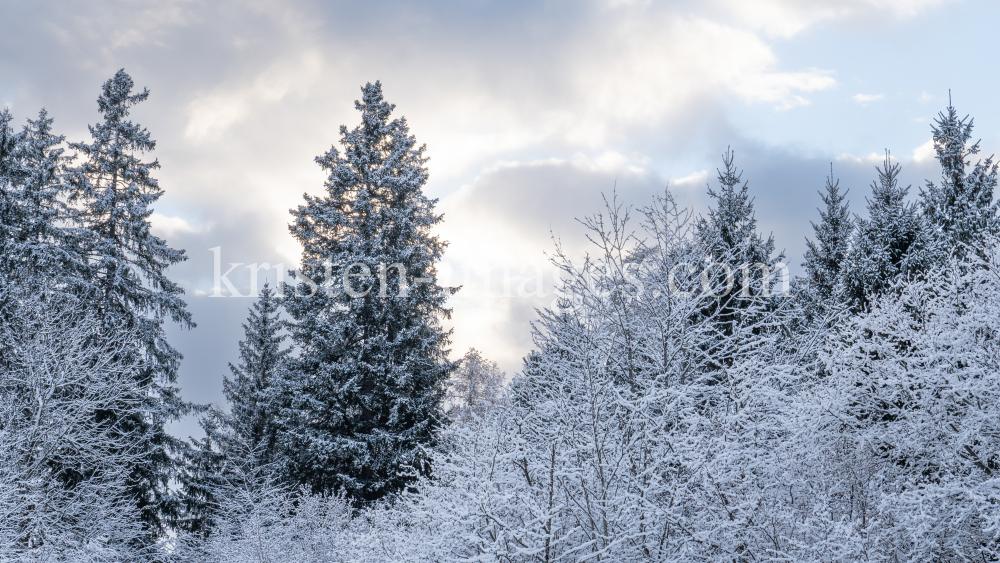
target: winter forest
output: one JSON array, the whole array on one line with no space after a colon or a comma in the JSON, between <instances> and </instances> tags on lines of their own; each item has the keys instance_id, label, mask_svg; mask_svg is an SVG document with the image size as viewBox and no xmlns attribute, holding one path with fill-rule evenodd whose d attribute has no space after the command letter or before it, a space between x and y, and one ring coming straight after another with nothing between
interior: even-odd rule
<instances>
[{"instance_id":1,"label":"winter forest","mask_svg":"<svg viewBox=\"0 0 1000 563\"><path fill-rule=\"evenodd\" d=\"M89 139L69 141L44 109L30 116L0 112L0 561L21 562L752 562L1000 561L1000 212L994 198L999 166L980 152L972 119L948 104L929 129L941 174L915 189L899 182L900 165L888 151L868 186L842 186L833 173L817 182L817 213L804 257L784 256L756 224L753 178L743 178L737 151L724 147L704 214L680 206L668 187L644 201L621 201L609 185L604 207L583 218L591 251L578 257L556 244L548 254L562 276L555 305L537 312L531 349L518 373L505 373L481 352L451 350L449 298L462 288L440 285L437 268L448 245L434 231L444 219L424 190L429 178L424 147L376 81L361 87L355 123L342 127L330 150L314 159L327 177L321 196L305 196L287 225L302 249L301 262L283 283L266 285L248 312L236 363L224 380L225 405L185 402L176 383L181 354L166 340L167 323L197 330L182 290L166 272L188 256L151 232L150 217L160 196L154 135L130 115L150 94L121 69L101 87ZM173 437L166 425L184 416L198 416L204 438ZM788 262L801 262L805 275L788 278Z\"/></svg>"}]
</instances>

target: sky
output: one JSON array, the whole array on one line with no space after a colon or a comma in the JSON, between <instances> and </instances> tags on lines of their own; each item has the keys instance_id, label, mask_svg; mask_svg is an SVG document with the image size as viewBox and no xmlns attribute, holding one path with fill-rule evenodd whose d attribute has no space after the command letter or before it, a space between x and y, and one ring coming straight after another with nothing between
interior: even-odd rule
<instances>
[{"instance_id":1,"label":"sky","mask_svg":"<svg viewBox=\"0 0 1000 563\"><path fill-rule=\"evenodd\" d=\"M339 140L339 126L360 123L354 105L363 84L377 80L430 158L427 191L445 217L437 233L450 243L440 268L440 283L464 286L450 301L453 358L474 346L512 375L532 346L530 327L536 308L552 304L553 269L548 262L556 239L577 259L588 250L579 219L601 212L605 196L639 209L668 187L681 203L704 215L722 153L731 147L753 195L759 230L774 237L794 275L799 268L824 181L831 169L848 190L853 212L865 215L865 196L887 149L902 166L902 180L917 189L938 176L929 126L951 97L961 115L972 114L985 157L1000 146L995 24L1000 18L1000 2L951 0L832 0L520 1L336 2L313 0L186 0L63 2L0 0L0 102L23 121L45 106L68 141L89 141L87 126L99 120L96 101L102 83L122 67L152 95L131 113L157 139L158 179L165 193L152 216L153 231L190 257L167 273L183 287L197 327L189 331L168 325L169 340L186 356L177 381L186 400L220 404L223 377L236 357L251 296L213 297L215 255L231 279L240 294L250 295L249 263L272 268L258 272L258 284L296 266L300 250L288 231L289 213L307 193L322 194L324 175L313 159ZM178 435L199 434L195 420L183 420L172 427Z\"/></svg>"}]
</instances>

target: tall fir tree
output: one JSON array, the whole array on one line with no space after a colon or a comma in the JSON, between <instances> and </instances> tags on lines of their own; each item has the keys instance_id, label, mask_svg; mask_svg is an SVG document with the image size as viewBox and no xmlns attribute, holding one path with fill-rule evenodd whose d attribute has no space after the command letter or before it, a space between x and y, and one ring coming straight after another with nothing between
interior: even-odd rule
<instances>
[{"instance_id":1,"label":"tall fir tree","mask_svg":"<svg viewBox=\"0 0 1000 563\"><path fill-rule=\"evenodd\" d=\"M762 329L762 317L776 305L769 286L774 280L774 268L783 258L783 252L775 256L775 243L772 235L766 239L758 232L752 199L749 194L748 183L742 180L742 172L735 167L735 155L730 149L723 156L723 168L718 170L719 191L709 188L708 193L715 201L715 206L710 209L707 217L700 218L696 228L696 237L706 253L704 276L716 298L709 301L701 315L712 318L720 341L751 336L743 333L747 327L754 327L754 337ZM715 358L716 368L731 365L739 358L723 357L720 348L708 352Z\"/></svg>"},{"instance_id":2,"label":"tall fir tree","mask_svg":"<svg viewBox=\"0 0 1000 563\"><path fill-rule=\"evenodd\" d=\"M3 270L23 284L32 284L43 280L48 289L66 293L78 292L83 282L81 276L84 266L77 247L80 231L75 225L74 210L64 203L69 190L64 178L65 167L71 159L65 156L62 146L66 137L52 133L52 119L43 108L35 120L28 120L20 136L20 147L18 154L22 175L13 192L17 202L11 215L10 230L5 238Z\"/></svg>"},{"instance_id":3,"label":"tall fir tree","mask_svg":"<svg viewBox=\"0 0 1000 563\"><path fill-rule=\"evenodd\" d=\"M846 193L840 193L839 180L834 179L831 164L831 174L826 180L824 192L819 192L826 209L820 209L820 224L811 223L815 234L815 241L807 239L807 248L803 265L806 272L806 283L812 298L819 302L827 301L835 297L841 272L849 247L851 234L855 224L850 215L849 206L845 201Z\"/></svg>"},{"instance_id":4,"label":"tall fir tree","mask_svg":"<svg viewBox=\"0 0 1000 563\"><path fill-rule=\"evenodd\" d=\"M186 531L207 535L212 531L219 492L227 487L235 474L276 473L278 462L284 454L280 451L278 418L281 414L280 377L292 350L283 348L285 323L280 317L280 305L273 289L265 284L256 303L251 307L247 322L243 324L245 339L239 342L240 363L229 366L232 376L223 378L223 392L229 407L228 411L211 408L201 422L206 435L203 440L196 440L181 482L185 510L179 526Z\"/></svg>"},{"instance_id":5,"label":"tall fir tree","mask_svg":"<svg viewBox=\"0 0 1000 563\"><path fill-rule=\"evenodd\" d=\"M17 157L18 150L20 145L19 134L15 133L12 123L14 118L7 107L0 111L0 185L5 188L19 180L23 175Z\"/></svg>"},{"instance_id":6,"label":"tall fir tree","mask_svg":"<svg viewBox=\"0 0 1000 563\"><path fill-rule=\"evenodd\" d=\"M443 218L433 211L437 200L427 198L422 190L427 180L425 146L417 147L404 118L389 119L394 106L384 101L380 82L362 87L362 100L354 102L363 122L352 130L340 126L342 153L335 147L315 160L328 172L325 197L305 196L306 203L292 212L296 219L289 229L304 247L300 274L306 278L286 288L285 307L295 322L290 330L300 355L291 362L287 388L289 404L290 478L317 491L343 490L356 500L374 500L401 490L418 475L430 471L421 449L435 442L447 380L457 364L446 359L450 331L442 330L439 319L451 315L444 302L455 290L437 285L435 263L440 260L446 244L430 232Z\"/></svg>"},{"instance_id":7,"label":"tall fir tree","mask_svg":"<svg viewBox=\"0 0 1000 563\"><path fill-rule=\"evenodd\" d=\"M18 208L20 204L18 190L23 180L25 175L19 156L22 146L21 134L15 133L12 123L14 118L6 107L0 113L0 237L4 245L2 274L5 282L9 279L11 270L17 269L12 263L12 257L8 252L8 244L15 239L18 229Z\"/></svg>"},{"instance_id":8,"label":"tall fir tree","mask_svg":"<svg viewBox=\"0 0 1000 563\"><path fill-rule=\"evenodd\" d=\"M912 277L926 271L941 259L941 246L914 204L905 202L910 187L901 187L898 180L901 165L891 162L888 151L883 166L878 168L879 180L872 183L872 197L867 199L869 215L867 219L858 218L855 230L841 276L845 299L853 312L867 309L874 296L885 291L902 277Z\"/></svg>"},{"instance_id":9,"label":"tall fir tree","mask_svg":"<svg viewBox=\"0 0 1000 563\"><path fill-rule=\"evenodd\" d=\"M131 468L128 493L136 502L150 542L164 535L178 504L167 485L177 472L171 453L184 450L185 443L167 434L164 425L189 411L190 406L181 399L174 385L181 356L167 341L162 323L168 318L187 328L195 327L182 296L183 290L163 273L167 267L187 259L183 251L173 249L150 231L151 206L164 193L151 173L160 167L158 161L144 162L140 157L156 148L148 130L128 119L131 108L148 98L149 90L133 93L133 80L121 69L103 87L97 103L104 121L89 127L93 142L70 144L84 162L70 170L71 200L80 210L86 236L81 242L90 283L84 295L106 327L122 327L136 334L143 347L131 351L142 364L139 380L146 416L121 418L114 410L101 411L98 415L130 432L139 429L146 437L141 446L143 460Z\"/></svg>"},{"instance_id":10,"label":"tall fir tree","mask_svg":"<svg viewBox=\"0 0 1000 563\"><path fill-rule=\"evenodd\" d=\"M972 137L973 121L967 116L961 120L952 104L949 93L949 105L945 112L939 113L932 128L936 157L941 166L942 176L940 184L928 181L922 193L922 205L924 215L939 233L948 250L964 256L966 246L981 247L985 236L1000 234L1000 203L993 201L993 193L997 185L998 167L992 156L983 161L979 161L973 166L969 158L979 153L979 142L969 144Z\"/></svg>"},{"instance_id":11,"label":"tall fir tree","mask_svg":"<svg viewBox=\"0 0 1000 563\"><path fill-rule=\"evenodd\" d=\"M279 303L273 290L265 284L244 325L245 339L239 343L240 361L238 365L229 365L233 377L223 379L223 393L231 410L223 420L230 431L226 437L221 437L216 441L235 440L237 444L222 448L235 451L241 447L248 448L253 457L248 461L256 467L272 464L278 455L279 432L277 422L280 415L278 389L280 372L287 364L291 349L283 349L285 322L280 318Z\"/></svg>"}]
</instances>

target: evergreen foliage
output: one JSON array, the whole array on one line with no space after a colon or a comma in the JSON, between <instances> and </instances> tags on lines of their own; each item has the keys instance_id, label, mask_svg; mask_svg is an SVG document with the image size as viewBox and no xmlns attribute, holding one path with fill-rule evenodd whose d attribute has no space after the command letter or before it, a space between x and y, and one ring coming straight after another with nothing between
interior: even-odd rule
<instances>
[{"instance_id":1,"label":"evergreen foliage","mask_svg":"<svg viewBox=\"0 0 1000 563\"><path fill-rule=\"evenodd\" d=\"M343 155L335 146L316 160L329 174L324 197L305 196L306 203L293 212L295 219L289 229L303 246L300 283L286 288L285 307L295 321L290 330L300 355L290 362L287 384L290 478L318 492L345 490L351 498L370 501L398 491L428 470L422 449L434 444L447 380L456 364L446 359L447 332L440 327L439 319L451 313L443 304L453 291L438 285L433 276L446 244L429 232L442 218L433 212L436 200L428 199L421 191L428 178L423 146L417 147L404 118L389 120L394 106L384 101L380 82L362 87L363 98L354 105L363 119L356 129L340 128Z\"/></svg>"},{"instance_id":2,"label":"evergreen foliage","mask_svg":"<svg viewBox=\"0 0 1000 563\"><path fill-rule=\"evenodd\" d=\"M70 143L83 162L68 172L72 191L70 202L77 206L84 230L80 246L84 256L86 287L83 295L105 327L133 331L141 345L127 352L142 364L138 379L144 402L143 415L123 414L116 409L103 409L97 417L113 420L113 424L146 437L140 446L144 455L131 469L128 495L136 501L150 542L166 534L169 519L176 514L177 502L168 485L177 472L171 453L184 451L185 443L167 434L165 425L190 410L174 386L181 356L166 340L162 322L168 318L188 328L195 326L181 296L184 291L165 276L164 269L187 258L182 251L174 250L150 231L151 206L164 193L150 173L160 167L158 161L144 162L140 157L156 148L148 130L128 119L131 108L148 98L148 90L133 94L133 80L123 69L105 83L97 104L104 121L89 127L92 143Z\"/></svg>"},{"instance_id":3,"label":"evergreen foliage","mask_svg":"<svg viewBox=\"0 0 1000 563\"><path fill-rule=\"evenodd\" d=\"M703 267L703 278L711 279L712 294L718 298L706 302L706 307L700 314L711 319L717 333L716 341L705 343L716 366L731 365L739 359L721 353L720 340L749 338L751 327L755 335L765 328L760 322L768 312L779 304L771 292L770 284L775 280L775 266L784 259L783 253L774 256L775 246L773 236L764 239L757 230L757 224L747 182L742 181L742 172L736 170L734 153L729 149L723 156L723 168L718 170L719 191L708 188L708 193L716 201L707 216L699 219L696 229L696 238L705 253L704 261L697 265Z\"/></svg>"},{"instance_id":4,"label":"evergreen foliage","mask_svg":"<svg viewBox=\"0 0 1000 563\"><path fill-rule=\"evenodd\" d=\"M19 135L15 133L12 125L13 117L6 107L0 113L0 183L5 190L20 180L23 175L17 157L17 153L19 146Z\"/></svg>"},{"instance_id":5,"label":"evergreen foliage","mask_svg":"<svg viewBox=\"0 0 1000 563\"><path fill-rule=\"evenodd\" d=\"M951 103L949 94L949 105L945 112L940 113L932 126L936 157L942 168L942 177L939 185L929 181L922 193L922 204L924 216L939 233L948 252L966 253L968 247L981 247L984 237L996 235L1000 230L1000 203L992 201L997 184L998 164L994 163L992 156L972 166L969 158L979 153L979 142L969 145L972 136L973 120L967 116L961 120Z\"/></svg>"},{"instance_id":6,"label":"evergreen foliage","mask_svg":"<svg viewBox=\"0 0 1000 563\"><path fill-rule=\"evenodd\" d=\"M223 377L223 390L229 409L211 408L200 422L206 434L204 439L194 441L181 481L184 513L178 525L185 531L206 536L212 531L222 492L233 486L233 481L241 475L267 473L277 479L277 467L285 453L280 450L279 433L281 371L288 360L291 349L283 349L285 323L280 319L279 304L274 289L265 284L256 303L251 307L247 322L243 324L245 339L239 342L240 360L238 365L229 365L233 378Z\"/></svg>"},{"instance_id":7,"label":"evergreen foliage","mask_svg":"<svg viewBox=\"0 0 1000 563\"><path fill-rule=\"evenodd\" d=\"M224 450L237 450L236 443L228 448L222 443L226 440L234 440L245 445L254 455L249 461L253 467L267 466L276 460L279 437L277 423L280 414L277 393L280 375L289 357L290 349L283 349L285 323L280 318L279 304L273 290L266 283L244 326L245 339L239 343L240 362L237 366L229 365L233 378L226 377L223 381L223 393L231 410L223 420L231 430L231 436L219 436L216 440Z\"/></svg>"},{"instance_id":8,"label":"evergreen foliage","mask_svg":"<svg viewBox=\"0 0 1000 563\"><path fill-rule=\"evenodd\" d=\"M0 229L5 251L2 256L3 264L3 281L7 282L12 272L16 272L15 257L6 251L8 246L13 244L18 230L18 207L20 206L18 189L25 175L19 159L21 140L20 135L15 133L12 125L13 117L5 107L0 113Z\"/></svg>"},{"instance_id":9,"label":"evergreen foliage","mask_svg":"<svg viewBox=\"0 0 1000 563\"><path fill-rule=\"evenodd\" d=\"M857 218L857 225L842 273L845 300L854 311L866 310L875 295L885 291L902 278L911 277L925 271L941 259L940 245L914 204L905 201L909 188L900 186L898 180L901 165L891 162L887 152L883 166L877 169L880 179L872 184L872 197L867 199L869 215L867 219Z\"/></svg>"},{"instance_id":10,"label":"evergreen foliage","mask_svg":"<svg viewBox=\"0 0 1000 563\"><path fill-rule=\"evenodd\" d=\"M19 138L18 160L22 172L20 181L13 184L13 197L16 203L8 208L7 223L9 229L4 238L5 244L3 269L7 276L23 285L44 284L48 289L68 294L78 294L85 281L81 277L84 268L78 246L81 231L76 223L75 210L65 204L69 189L64 178L65 169L71 158L64 156L63 143L66 137L52 133L53 120L43 108L35 120L28 120Z\"/></svg>"},{"instance_id":11,"label":"evergreen foliage","mask_svg":"<svg viewBox=\"0 0 1000 563\"><path fill-rule=\"evenodd\" d=\"M823 302L835 298L837 291L837 286L848 251L854 223L850 216L848 203L845 202L846 192L840 193L839 180L834 180L831 167L831 175L826 179L825 192L819 192L826 209L820 211L820 224L811 223L817 240L806 240L807 248L803 265L806 271L806 281L810 292L818 302Z\"/></svg>"}]
</instances>

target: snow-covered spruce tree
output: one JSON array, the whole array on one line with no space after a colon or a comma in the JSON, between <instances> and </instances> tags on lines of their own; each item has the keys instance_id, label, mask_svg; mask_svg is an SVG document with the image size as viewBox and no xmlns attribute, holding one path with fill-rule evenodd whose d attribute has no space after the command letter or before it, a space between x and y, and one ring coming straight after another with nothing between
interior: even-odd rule
<instances>
[{"instance_id":1,"label":"snow-covered spruce tree","mask_svg":"<svg viewBox=\"0 0 1000 563\"><path fill-rule=\"evenodd\" d=\"M6 107L0 113L0 236L5 246L16 237L18 221L19 196L18 189L22 182L25 175L19 156L23 142L20 135L14 132L12 125L13 117ZM6 251L3 256L2 281L7 283L10 276L10 271L17 271Z\"/></svg>"},{"instance_id":2,"label":"snow-covered spruce tree","mask_svg":"<svg viewBox=\"0 0 1000 563\"><path fill-rule=\"evenodd\" d=\"M223 390L229 409L211 408L201 422L207 437L195 443L182 480L185 514L181 525L187 532L209 533L212 522L212 510L217 492L226 487L236 469L243 473L271 469L280 456L278 422L280 414L279 371L284 368L291 350L283 348L285 323L280 319L279 304L273 289L265 283L258 300L251 308L247 322L243 324L245 339L239 343L240 361L238 365L229 365L233 378L223 378Z\"/></svg>"},{"instance_id":3,"label":"snow-covered spruce tree","mask_svg":"<svg viewBox=\"0 0 1000 563\"><path fill-rule=\"evenodd\" d=\"M106 408L98 413L99 418L112 420L124 432L134 432L144 436L141 460L131 467L128 496L134 499L151 542L165 532L168 518L176 509L176 501L167 487L176 470L170 452L183 450L185 443L168 435L163 426L189 410L173 385L181 356L166 340L162 322L169 318L187 328L195 326L181 296L184 291L164 274L166 268L187 258L150 232L151 205L164 193L150 173L159 167L158 161L144 162L139 156L156 148L148 131L127 118L132 107L148 98L148 90L133 94L133 80L121 69L103 87L97 103L104 121L89 127L93 142L71 144L83 162L70 170L71 200L79 210L85 233L81 242L89 283L83 295L105 327L125 329L135 333L141 345L125 352L140 361L141 369L137 379L144 402L143 415Z\"/></svg>"},{"instance_id":4,"label":"snow-covered spruce tree","mask_svg":"<svg viewBox=\"0 0 1000 563\"><path fill-rule=\"evenodd\" d=\"M58 292L29 293L17 289L4 303L0 323L0 561L53 561L89 563L143 560L151 552L141 547L143 532L135 505L127 497L128 468L138 462L135 447L145 438L134 429L123 429L110 419L96 420L94 412L111 409L138 414L143 407L135 375L138 367L125 352L136 345L129 333L109 333L100 322L77 302Z\"/></svg>"},{"instance_id":5,"label":"snow-covered spruce tree","mask_svg":"<svg viewBox=\"0 0 1000 563\"><path fill-rule=\"evenodd\" d=\"M831 175L826 179L825 192L819 192L826 209L820 209L820 224L811 223L815 234L815 241L806 239L807 248L803 265L806 272L805 284L812 301L823 303L835 298L838 284L849 247L850 239L854 226L849 210L849 204L845 202L846 192L840 193L839 180L834 180L831 166Z\"/></svg>"},{"instance_id":6,"label":"snow-covered spruce tree","mask_svg":"<svg viewBox=\"0 0 1000 563\"><path fill-rule=\"evenodd\" d=\"M65 203L68 187L64 180L64 169L70 158L63 156L63 137L52 133L52 120L43 108L35 120L29 120L20 135L16 157L20 171L19 178L11 183L5 197L3 255L0 265L3 275L19 284L38 283L43 277L50 290L72 293L80 291L83 266L76 244L79 232L74 223L73 211Z\"/></svg>"},{"instance_id":7,"label":"snow-covered spruce tree","mask_svg":"<svg viewBox=\"0 0 1000 563\"><path fill-rule=\"evenodd\" d=\"M239 343L240 361L237 366L229 365L233 378L226 377L223 381L223 393L231 410L219 421L232 430L232 437L219 436L216 440L223 452L233 448L226 447L225 441L234 439L252 449L255 453L252 459L246 461L256 467L270 464L276 460L278 445L277 421L279 413L277 386L280 370L284 368L290 353L290 349L283 349L285 322L280 319L279 303L273 290L265 284L244 325L245 339Z\"/></svg>"},{"instance_id":8,"label":"snow-covered spruce tree","mask_svg":"<svg viewBox=\"0 0 1000 563\"><path fill-rule=\"evenodd\" d=\"M933 227L939 232L947 251L964 255L967 246L980 247L985 237L1000 233L1000 203L993 201L994 191L997 185L998 165L993 162L992 156L971 166L970 157L979 153L979 142L966 146L972 137L973 121L968 116L959 120L957 111L951 104L949 95L949 105L945 112L940 113L932 128L936 157L942 168L942 177L939 185L929 181L922 193L922 206L924 215Z\"/></svg>"},{"instance_id":9,"label":"snow-covered spruce tree","mask_svg":"<svg viewBox=\"0 0 1000 563\"><path fill-rule=\"evenodd\" d=\"M807 519L823 525L800 527L818 545L825 541L828 549L812 558L827 561L992 561L1000 557L997 476L1000 472L1000 345L1000 282L1000 245L996 238L986 237L982 255L971 253L962 260L954 259L929 277L899 281L895 292L874 297L869 310L844 324L827 357L830 375L802 407L803 419L811 420L815 442L799 449L804 453L826 453L802 465L811 472L825 472L821 479L812 479L810 488L823 494ZM827 540L832 529L845 540L833 546Z\"/></svg>"},{"instance_id":10,"label":"snow-covered spruce tree","mask_svg":"<svg viewBox=\"0 0 1000 563\"><path fill-rule=\"evenodd\" d=\"M0 113L0 185L4 190L21 179L23 175L17 156L20 143L19 135L14 130L12 124L14 118L6 107Z\"/></svg>"},{"instance_id":11,"label":"snow-covered spruce tree","mask_svg":"<svg viewBox=\"0 0 1000 563\"><path fill-rule=\"evenodd\" d=\"M891 162L887 153L884 165L878 169L879 180L872 184L872 196L868 201L869 219L857 218L857 225L843 269L841 281L846 301L854 312L866 309L874 296L886 290L901 278L917 275L941 260L941 247L925 220L920 215L915 205L904 201L910 188L899 186L898 179L900 164Z\"/></svg>"},{"instance_id":12,"label":"snow-covered spruce tree","mask_svg":"<svg viewBox=\"0 0 1000 563\"><path fill-rule=\"evenodd\" d=\"M316 160L329 173L324 197L305 196L306 204L293 211L295 220L289 229L304 247L300 274L309 279L285 288L285 308L295 321L290 330L300 355L290 362L287 390L290 415L287 428L290 478L316 492L345 490L352 499L373 500L402 489L418 475L429 470L420 451L434 442L447 379L457 364L445 358L449 333L440 327L439 318L451 315L444 302L453 291L436 284L435 267L446 245L429 231L442 217L434 213L435 201L424 196L422 189L427 180L425 147L417 147L404 118L389 120L394 106L384 101L380 82L362 87L363 99L355 104L363 123L352 130L340 127L343 154L335 147Z\"/></svg>"},{"instance_id":13,"label":"snow-covered spruce tree","mask_svg":"<svg viewBox=\"0 0 1000 563\"><path fill-rule=\"evenodd\" d=\"M706 253L703 262L705 275L713 280L717 299L708 301L702 315L712 318L717 331L717 340L721 342L733 338L754 338L747 331L751 325L757 333L765 326L759 323L780 302L772 296L770 285L781 279L774 269L783 259L783 254L774 255L775 243L771 235L765 240L758 231L752 201L749 195L748 183L741 180L742 172L738 172L734 164L734 153L729 150L723 155L723 168L718 170L719 192L709 188L709 194L717 203L707 216L699 219L696 230L697 238ZM702 342L710 347L708 353L717 367L723 368L739 360L712 348L717 344Z\"/></svg>"},{"instance_id":14,"label":"snow-covered spruce tree","mask_svg":"<svg viewBox=\"0 0 1000 563\"><path fill-rule=\"evenodd\" d=\"M819 224L811 223L815 234L815 240L806 239L807 248L802 266L805 270L805 276L793 280L787 336L784 340L784 346L796 355L798 365L804 370L819 375L823 373L824 365L817 353L821 350L816 344L827 340L834 325L849 314L849 307L843 294L842 273L855 226L855 222L850 214L845 192L840 192L839 181L834 179L831 166L831 172L826 181L825 190L819 192L826 209L819 209L821 219Z\"/></svg>"}]
</instances>

